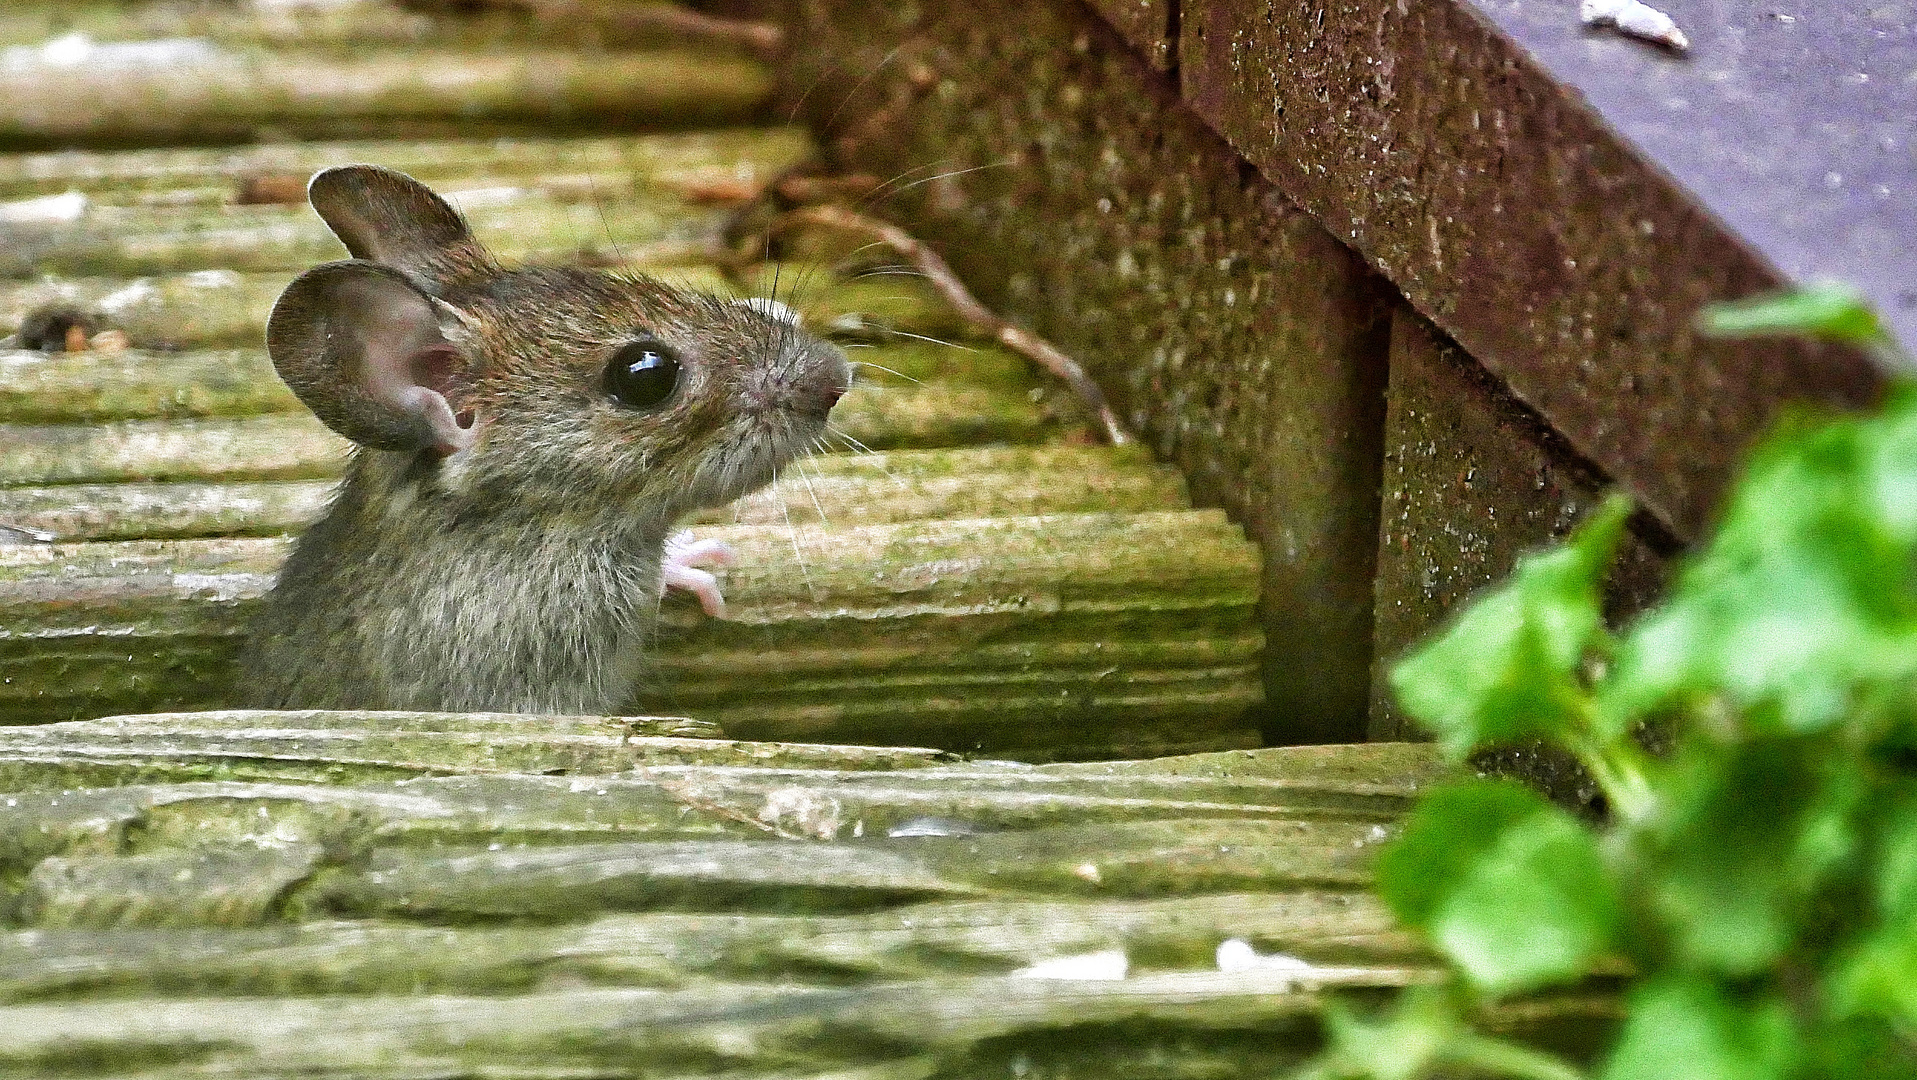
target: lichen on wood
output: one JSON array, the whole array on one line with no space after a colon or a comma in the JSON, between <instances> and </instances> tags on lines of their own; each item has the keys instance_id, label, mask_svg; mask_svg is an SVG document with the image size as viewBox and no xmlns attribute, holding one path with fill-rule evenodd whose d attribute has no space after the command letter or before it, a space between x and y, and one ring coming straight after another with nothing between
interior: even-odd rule
<instances>
[{"instance_id":1,"label":"lichen on wood","mask_svg":"<svg viewBox=\"0 0 1917 1080\"><path fill-rule=\"evenodd\" d=\"M809 971L862 981L919 978L962 969L1006 973L1061 955L1122 948L1150 969L1198 968L1210 964L1218 940L1236 937L1322 963L1400 965L1418 959L1415 945L1369 893L1225 893L1142 901L1096 900L943 901L863 914L796 916L757 914L614 914L565 925L455 928L332 921L245 929L53 930L0 933L0 1002L20 1003L104 992L207 996L306 993L515 993L554 979L575 979L594 985L676 987L709 977L746 976L755 971Z\"/></svg>"},{"instance_id":2,"label":"lichen on wood","mask_svg":"<svg viewBox=\"0 0 1917 1080\"><path fill-rule=\"evenodd\" d=\"M920 520L856 526L708 526L702 534L728 542L738 559L725 573L731 617L708 621L675 604L643 681L655 689L640 701L654 711L691 711L757 739L844 740L972 748L988 746L1039 758L1248 745L1238 715L1257 700L1256 557L1237 531L1217 512L1146 512ZM244 620L265 593L287 545L282 540L236 539L0 547L1 667L0 714L53 718L155 706L155 693L186 694L197 705L220 700ZM353 758L366 767L401 768L404 763L370 751ZM1094 715L1104 719L1096 735L1081 728Z\"/></svg>"},{"instance_id":3,"label":"lichen on wood","mask_svg":"<svg viewBox=\"0 0 1917 1080\"><path fill-rule=\"evenodd\" d=\"M10 226L10 243L0 251L0 277L21 277L50 273L69 276L123 276L188 273L214 267L235 272L291 271L345 257L345 249L318 217L304 205L185 207L163 214L146 207L123 207L91 204L73 221L27 223ZM581 261L598 264L634 263L667 265L703 259L720 221L716 211L699 212L670 197L626 198L606 203L560 200L530 191L469 196L464 208L478 235L498 257L512 261Z\"/></svg>"},{"instance_id":4,"label":"lichen on wood","mask_svg":"<svg viewBox=\"0 0 1917 1080\"><path fill-rule=\"evenodd\" d=\"M0 115L0 142L142 141L147 143L245 140L264 130L312 135L364 134L401 121L513 122L531 125L576 126L617 117L624 123L679 127L745 122L763 114L773 85L765 67L744 58L679 50L616 52L591 56L560 50L460 54L407 50L339 57L318 53L254 54L208 46L174 64L11 65L0 70L0 93L10 104Z\"/></svg>"},{"instance_id":5,"label":"lichen on wood","mask_svg":"<svg viewBox=\"0 0 1917 1080\"><path fill-rule=\"evenodd\" d=\"M217 189L231 194L242 179L263 175L307 175L331 165L367 160L406 172L440 190L521 185L549 192L562 185L575 199L622 198L637 190L671 195L700 180L721 177L749 180L776 174L812 154L811 139L795 127L724 129L593 138L513 138L406 141L389 138L324 142L277 141L238 147L145 149L134 151L67 150L49 153L0 155L0 193L10 198L78 191L111 202L143 194ZM623 184L602 189L595 186L599 175L624 177Z\"/></svg>"},{"instance_id":6,"label":"lichen on wood","mask_svg":"<svg viewBox=\"0 0 1917 1080\"><path fill-rule=\"evenodd\" d=\"M1117 455L1093 447L1009 447L821 456L798 463L780 482L732 505L703 514L696 520L709 524L838 524L1083 512L1143 512L1185 502L1182 479L1136 455ZM58 542L287 534L301 530L323 511L337 486L332 480L76 484L0 488L0 522Z\"/></svg>"}]
</instances>

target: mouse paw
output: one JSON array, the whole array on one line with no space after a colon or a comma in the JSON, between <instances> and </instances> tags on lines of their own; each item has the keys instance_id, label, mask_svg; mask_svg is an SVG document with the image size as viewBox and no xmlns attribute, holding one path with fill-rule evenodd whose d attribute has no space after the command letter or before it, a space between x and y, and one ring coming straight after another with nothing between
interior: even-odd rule
<instances>
[{"instance_id":1,"label":"mouse paw","mask_svg":"<svg viewBox=\"0 0 1917 1080\"><path fill-rule=\"evenodd\" d=\"M714 618L723 618L725 614L724 600L716 578L702 567L723 567L733 564L735 556L731 549L720 540L697 540L690 531L680 531L666 540L662 568L661 595L669 588L677 588L696 595L705 614Z\"/></svg>"}]
</instances>

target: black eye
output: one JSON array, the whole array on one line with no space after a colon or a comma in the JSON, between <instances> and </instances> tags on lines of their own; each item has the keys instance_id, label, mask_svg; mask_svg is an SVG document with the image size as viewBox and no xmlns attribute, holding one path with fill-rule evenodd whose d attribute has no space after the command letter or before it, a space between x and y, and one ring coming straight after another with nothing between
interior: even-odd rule
<instances>
[{"instance_id":1,"label":"black eye","mask_svg":"<svg viewBox=\"0 0 1917 1080\"><path fill-rule=\"evenodd\" d=\"M606 371L606 388L622 406L642 410L657 408L670 397L679 380L681 365L670 348L656 339L643 338L620 347L609 361Z\"/></svg>"}]
</instances>

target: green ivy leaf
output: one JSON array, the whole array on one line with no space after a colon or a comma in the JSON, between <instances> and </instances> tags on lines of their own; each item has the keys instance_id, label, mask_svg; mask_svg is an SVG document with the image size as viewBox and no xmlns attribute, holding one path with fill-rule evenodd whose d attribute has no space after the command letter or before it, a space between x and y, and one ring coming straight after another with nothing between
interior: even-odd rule
<instances>
[{"instance_id":1,"label":"green ivy leaf","mask_svg":"<svg viewBox=\"0 0 1917 1080\"><path fill-rule=\"evenodd\" d=\"M1852 820L1862 789L1857 762L1826 738L1767 739L1733 746L1691 744L1663 768L1660 780L1663 812L1632 839L1642 858L1637 878L1670 937L1674 962L1694 969L1739 976L1755 973L1775 961L1793 942L1804 924L1813 896L1856 849Z\"/></svg>"},{"instance_id":2,"label":"green ivy leaf","mask_svg":"<svg viewBox=\"0 0 1917 1080\"><path fill-rule=\"evenodd\" d=\"M1799 334L1840 342L1863 343L1882 339L1886 335L1874 311L1855 288L1837 283L1821 283L1798 289L1708 305L1698 314L1697 325L1706 334L1722 337Z\"/></svg>"},{"instance_id":3,"label":"green ivy leaf","mask_svg":"<svg viewBox=\"0 0 1917 1080\"><path fill-rule=\"evenodd\" d=\"M1874 871L1873 889L1875 927L1833 967L1830 989L1833 1014L1841 1018L1869 1015L1898 1021L1908 1029L1917 1030L1917 785L1906 780L1885 807L1875 807L1864 817L1881 821L1870 863Z\"/></svg>"},{"instance_id":4,"label":"green ivy leaf","mask_svg":"<svg viewBox=\"0 0 1917 1080\"><path fill-rule=\"evenodd\" d=\"M1614 942L1621 907L1591 831L1526 788L1508 781L1474 781L1433 790L1418 805L1399 840L1384 852L1378 864L1378 891L1406 924L1424 930L1434 944L1481 990L1500 995L1582 975Z\"/></svg>"},{"instance_id":5,"label":"green ivy leaf","mask_svg":"<svg viewBox=\"0 0 1917 1080\"><path fill-rule=\"evenodd\" d=\"M1338 998L1328 999L1325 1006L1326 1049L1304 1075L1331 1077L1369 1077L1378 1080L1410 1080L1427 1072L1446 1045L1463 1030L1463 1023L1449 997L1438 987L1417 987L1401 993L1390 1012L1376 1020L1360 1019Z\"/></svg>"},{"instance_id":6,"label":"green ivy leaf","mask_svg":"<svg viewBox=\"0 0 1917 1080\"><path fill-rule=\"evenodd\" d=\"M1700 980L1667 977L1642 984L1630 997L1628 1020L1601 1080L1780 1080L1787 1076L1803 1051L1784 1005L1768 1000L1749 1005L1734 1002L1718 987Z\"/></svg>"},{"instance_id":7,"label":"green ivy leaf","mask_svg":"<svg viewBox=\"0 0 1917 1080\"><path fill-rule=\"evenodd\" d=\"M1293 1080L1344 1080L1363 1077L1372 1080L1408 1080L1427 1075L1505 1076L1525 1080L1585 1080L1583 1073L1560 1059L1513 1042L1472 1033L1465 1023L1454 986L1408 988L1388 1009L1373 1019L1359 1019L1337 997L1324 1003L1325 1051L1293 1076Z\"/></svg>"},{"instance_id":8,"label":"green ivy leaf","mask_svg":"<svg viewBox=\"0 0 1917 1080\"><path fill-rule=\"evenodd\" d=\"M1907 922L1917 927L1917 781L1906 779L1894 789L1885 792L1885 805L1876 816L1883 823L1878 831L1874 861L1875 873L1874 890L1879 916L1887 922Z\"/></svg>"},{"instance_id":9,"label":"green ivy leaf","mask_svg":"<svg viewBox=\"0 0 1917 1080\"><path fill-rule=\"evenodd\" d=\"M1611 676L1596 688L1594 713L1600 735L1614 735L1642 716L1676 700L1720 695L1741 710L1754 730L1784 734L1821 731L1847 718L1856 703L1917 676L1917 394L1905 390L1874 420L1839 420L1815 429L1783 431L1755 455L1714 540L1682 570L1666 604L1633 627L1618 648Z\"/></svg>"},{"instance_id":10,"label":"green ivy leaf","mask_svg":"<svg viewBox=\"0 0 1917 1080\"><path fill-rule=\"evenodd\" d=\"M1844 1080L1910 1080L1917 1075L1917 1043L1901 1038L1892 1027L1879 1021L1855 1020L1849 1022L1825 1023L1802 1032L1807 1042L1805 1060L1796 1073L1805 1077L1840 1077Z\"/></svg>"},{"instance_id":11,"label":"green ivy leaf","mask_svg":"<svg viewBox=\"0 0 1917 1080\"><path fill-rule=\"evenodd\" d=\"M1917 923L1905 921L1881 925L1833 966L1828 992L1833 1014L1841 1018L1869 1015L1894 1020L1907 1029L1917 1025Z\"/></svg>"},{"instance_id":12,"label":"green ivy leaf","mask_svg":"<svg viewBox=\"0 0 1917 1080\"><path fill-rule=\"evenodd\" d=\"M1501 832L1531 815L1545 802L1524 786L1511 781L1468 781L1434 787L1426 791L1404 825L1399 838L1384 849L1377 862L1377 891L1403 923L1418 930L1426 930L1440 907L1484 852L1494 846Z\"/></svg>"},{"instance_id":13,"label":"green ivy leaf","mask_svg":"<svg viewBox=\"0 0 1917 1080\"><path fill-rule=\"evenodd\" d=\"M1441 636L1401 662L1390 674L1392 689L1407 712L1431 727L1447 755L1460 760L1479 745L1539 736L1561 740L1581 721L1582 688L1576 679L1577 666L1602 630L1600 587L1622 535L1631 504L1622 497L1613 497L1600 506L1559 549L1523 558L1507 581L1471 603Z\"/></svg>"}]
</instances>

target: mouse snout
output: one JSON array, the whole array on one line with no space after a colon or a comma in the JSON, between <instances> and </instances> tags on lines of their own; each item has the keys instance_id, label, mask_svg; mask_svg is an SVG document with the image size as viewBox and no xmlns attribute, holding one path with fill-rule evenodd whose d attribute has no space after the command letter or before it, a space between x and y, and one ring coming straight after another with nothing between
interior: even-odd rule
<instances>
[{"instance_id":1,"label":"mouse snout","mask_svg":"<svg viewBox=\"0 0 1917 1080\"><path fill-rule=\"evenodd\" d=\"M748 394L748 403L765 408L787 411L808 418L823 421L850 387L852 380L851 367L839 350L827 344L809 350L792 368L768 376L754 394Z\"/></svg>"},{"instance_id":2,"label":"mouse snout","mask_svg":"<svg viewBox=\"0 0 1917 1080\"><path fill-rule=\"evenodd\" d=\"M843 396L849 387L844 383L835 380L821 379L810 385L794 388L790 407L801 414L823 420L829 415L830 411Z\"/></svg>"}]
</instances>

